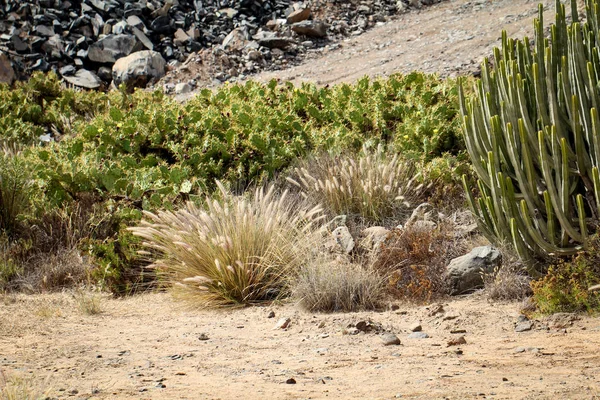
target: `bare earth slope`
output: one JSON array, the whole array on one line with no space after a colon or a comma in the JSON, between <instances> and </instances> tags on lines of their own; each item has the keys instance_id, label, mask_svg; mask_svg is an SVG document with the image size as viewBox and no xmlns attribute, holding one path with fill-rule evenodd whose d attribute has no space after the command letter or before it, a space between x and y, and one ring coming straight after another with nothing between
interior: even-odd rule
<instances>
[{"instance_id":1,"label":"bare earth slope","mask_svg":"<svg viewBox=\"0 0 600 400\"><path fill-rule=\"evenodd\" d=\"M396 72L408 72L416 70L445 76L463 74L476 71L482 59L492 54L492 48L500 45L501 30L506 30L510 38L533 37L533 19L537 14L537 3L543 3L547 11L545 17L547 24L554 19L554 0L451 0L401 15L394 20L373 29L360 36L351 38L341 43L341 47L288 70L260 74L257 79L266 80L277 78L296 82L305 81L329 84L354 81L364 76L384 76Z\"/></svg>"},{"instance_id":2,"label":"bare earth slope","mask_svg":"<svg viewBox=\"0 0 600 400\"><path fill-rule=\"evenodd\" d=\"M516 333L514 328L518 315L518 304L489 304L479 296L459 299L443 305L444 310L434 314L436 306L423 307L407 306L393 312L314 315L298 311L293 305L270 308L254 308L232 311L182 311L167 294L149 294L123 300L107 299L102 300L104 314L89 316L79 312L72 294L36 296L20 296L0 302L0 367L8 377L24 377L43 386L52 398L95 399L373 399L591 399L600 397L600 320L587 317L575 321L569 316L536 322L532 331ZM402 342L400 346L384 346L377 332L344 335L346 327L364 319L398 335ZM419 321L430 339L410 339L408 326ZM288 330L273 329L280 317L292 318ZM464 335L467 344L448 346L448 342ZM267 318L271 309L276 313L276 318ZM294 378L295 384L285 382Z\"/></svg>"}]
</instances>

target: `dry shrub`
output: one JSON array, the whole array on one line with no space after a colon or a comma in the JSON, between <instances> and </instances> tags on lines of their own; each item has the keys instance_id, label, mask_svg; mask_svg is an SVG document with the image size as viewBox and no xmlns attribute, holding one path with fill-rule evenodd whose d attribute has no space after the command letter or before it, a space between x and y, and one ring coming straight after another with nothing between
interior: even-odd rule
<instances>
[{"instance_id":1,"label":"dry shrub","mask_svg":"<svg viewBox=\"0 0 600 400\"><path fill-rule=\"evenodd\" d=\"M483 274L483 278L485 291L491 300L522 300L531 295L532 293L530 285L531 278L527 275L527 268L509 247L501 247L500 251L502 255L502 265L498 267L490 274Z\"/></svg>"},{"instance_id":2,"label":"dry shrub","mask_svg":"<svg viewBox=\"0 0 600 400\"><path fill-rule=\"evenodd\" d=\"M293 294L299 301L301 306L311 312L349 312L375 309L379 307L384 289L384 281L375 270L363 268L362 266L343 261L335 261L323 260L319 262L313 262L302 267L294 284Z\"/></svg>"},{"instance_id":3,"label":"dry shrub","mask_svg":"<svg viewBox=\"0 0 600 400\"><path fill-rule=\"evenodd\" d=\"M184 209L174 212L145 213L147 218L131 230L134 234L143 238L148 249L159 253L154 266L165 273L179 297L198 307L230 306L272 300L287 293L290 273L296 273L312 254L310 241L315 223L320 219L320 209L295 204L285 192L278 197L272 185L268 190L257 189L252 199L231 195L218 182L222 200L207 199L204 209L189 202Z\"/></svg>"},{"instance_id":4,"label":"dry shrub","mask_svg":"<svg viewBox=\"0 0 600 400\"><path fill-rule=\"evenodd\" d=\"M370 153L364 151L360 156L348 155L333 156L326 153L303 162L287 180L300 189L305 197L323 206L326 213L331 217L343 214L361 218L370 223L382 223L389 219L398 220L410 213L411 203L422 188L416 184L414 168L411 163L401 160L398 156L388 157L381 151Z\"/></svg>"},{"instance_id":5,"label":"dry shrub","mask_svg":"<svg viewBox=\"0 0 600 400\"><path fill-rule=\"evenodd\" d=\"M426 229L416 226L393 230L386 241L382 245L379 253L373 263L373 268L387 278L389 291L394 295L410 301L428 302L447 293L443 278L446 267L450 260L463 254L468 250L468 240L464 237L456 237L453 231L453 225L441 220L436 229Z\"/></svg>"}]
</instances>

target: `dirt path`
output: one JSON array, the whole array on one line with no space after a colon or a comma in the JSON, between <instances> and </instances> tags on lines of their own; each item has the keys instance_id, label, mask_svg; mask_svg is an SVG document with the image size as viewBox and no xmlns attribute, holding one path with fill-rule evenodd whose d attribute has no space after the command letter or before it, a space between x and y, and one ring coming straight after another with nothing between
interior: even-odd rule
<instances>
[{"instance_id":1,"label":"dirt path","mask_svg":"<svg viewBox=\"0 0 600 400\"><path fill-rule=\"evenodd\" d=\"M501 31L505 29L510 37L521 38L525 36L533 37L533 19L537 14L537 3L543 3L546 8L545 22L552 22L554 18L554 0L451 0L401 15L394 20L375 28L360 36L348 39L323 54L316 54L302 65L282 71L263 73L252 78L263 80L276 78L296 82L306 81L327 84L354 81L364 76L385 76L395 72L409 72L415 70L452 76L476 71L483 58L492 54L493 47L500 46Z\"/></svg>"},{"instance_id":2,"label":"dirt path","mask_svg":"<svg viewBox=\"0 0 600 400\"><path fill-rule=\"evenodd\" d=\"M529 332L515 333L519 304L490 304L480 296L459 299L443 306L445 311L433 314L434 307L401 306L398 310L373 313L314 315L302 312L292 305L221 312L209 311L194 312L184 311L166 294L151 294L120 300L103 298L100 304L104 312L98 315L87 315L78 310L74 295L66 294L6 297L0 299L0 368L9 379L21 378L46 390L53 399L324 399L447 399L585 399L600 398L600 320L586 317L575 322L568 315L557 322L539 320ZM344 335L347 326L368 319L399 336L403 344L398 346L384 346L377 332ZM418 320L430 339L409 339L409 326ZM291 326L286 330L273 330L280 317L291 317ZM448 347L447 341L465 336L466 344ZM270 311L275 311L276 318L267 318ZM296 384L284 383L292 377ZM462 329L466 333L450 333Z\"/></svg>"}]
</instances>

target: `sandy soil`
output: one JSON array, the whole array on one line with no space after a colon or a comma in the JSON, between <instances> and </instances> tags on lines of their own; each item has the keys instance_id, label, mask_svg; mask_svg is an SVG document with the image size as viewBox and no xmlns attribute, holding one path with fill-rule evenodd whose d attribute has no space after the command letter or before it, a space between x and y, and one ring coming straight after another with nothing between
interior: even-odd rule
<instances>
[{"instance_id":1,"label":"sandy soil","mask_svg":"<svg viewBox=\"0 0 600 400\"><path fill-rule=\"evenodd\" d=\"M585 399L600 398L600 319L587 317L578 320L570 314L535 322L533 331L515 333L520 303L492 304L477 295L457 299L443 305L444 311L435 313L437 305L425 307L402 305L396 311L344 314L311 314L301 311L294 304L225 311L186 311L167 294L148 294L126 299L101 298L102 314L88 315L78 309L80 295L64 294L28 296L24 295L0 297L0 368L8 378L26 380L54 398L67 399L343 399ZM402 340L402 345L384 346L378 331L347 335L347 327L360 321L369 321L383 332L393 332ZM409 326L419 320L429 339L409 339ZM291 323L287 329L273 329L281 317L290 317ZM448 347L448 341L464 336L466 344ZM268 318L269 311L274 311L276 317ZM293 377L295 384L285 383Z\"/></svg>"}]
</instances>

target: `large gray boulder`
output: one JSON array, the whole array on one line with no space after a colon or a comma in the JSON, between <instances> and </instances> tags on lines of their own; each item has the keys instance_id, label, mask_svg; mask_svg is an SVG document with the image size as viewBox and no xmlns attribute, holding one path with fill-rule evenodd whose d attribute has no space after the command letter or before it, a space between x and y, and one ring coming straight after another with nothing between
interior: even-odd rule
<instances>
[{"instance_id":1,"label":"large gray boulder","mask_svg":"<svg viewBox=\"0 0 600 400\"><path fill-rule=\"evenodd\" d=\"M123 57L127 56L136 51L141 49L141 44L134 35L124 34L119 34L115 35L111 34L106 36L90 46L88 52L88 58L92 61L107 64L111 64Z\"/></svg>"},{"instance_id":2,"label":"large gray boulder","mask_svg":"<svg viewBox=\"0 0 600 400\"><path fill-rule=\"evenodd\" d=\"M112 72L113 82L117 86L124 82L128 88L139 87L145 87L147 83L153 80L157 80L164 76L166 67L166 61L159 52L147 50L145 51L139 51L128 56L119 59L113 66Z\"/></svg>"},{"instance_id":3,"label":"large gray boulder","mask_svg":"<svg viewBox=\"0 0 600 400\"><path fill-rule=\"evenodd\" d=\"M473 249L470 253L453 259L447 267L446 271L445 280L451 294L455 295L469 292L479 288L483 287L483 280L482 273L492 273L495 268L501 264L502 257L499 251L491 246L482 246Z\"/></svg>"}]
</instances>

